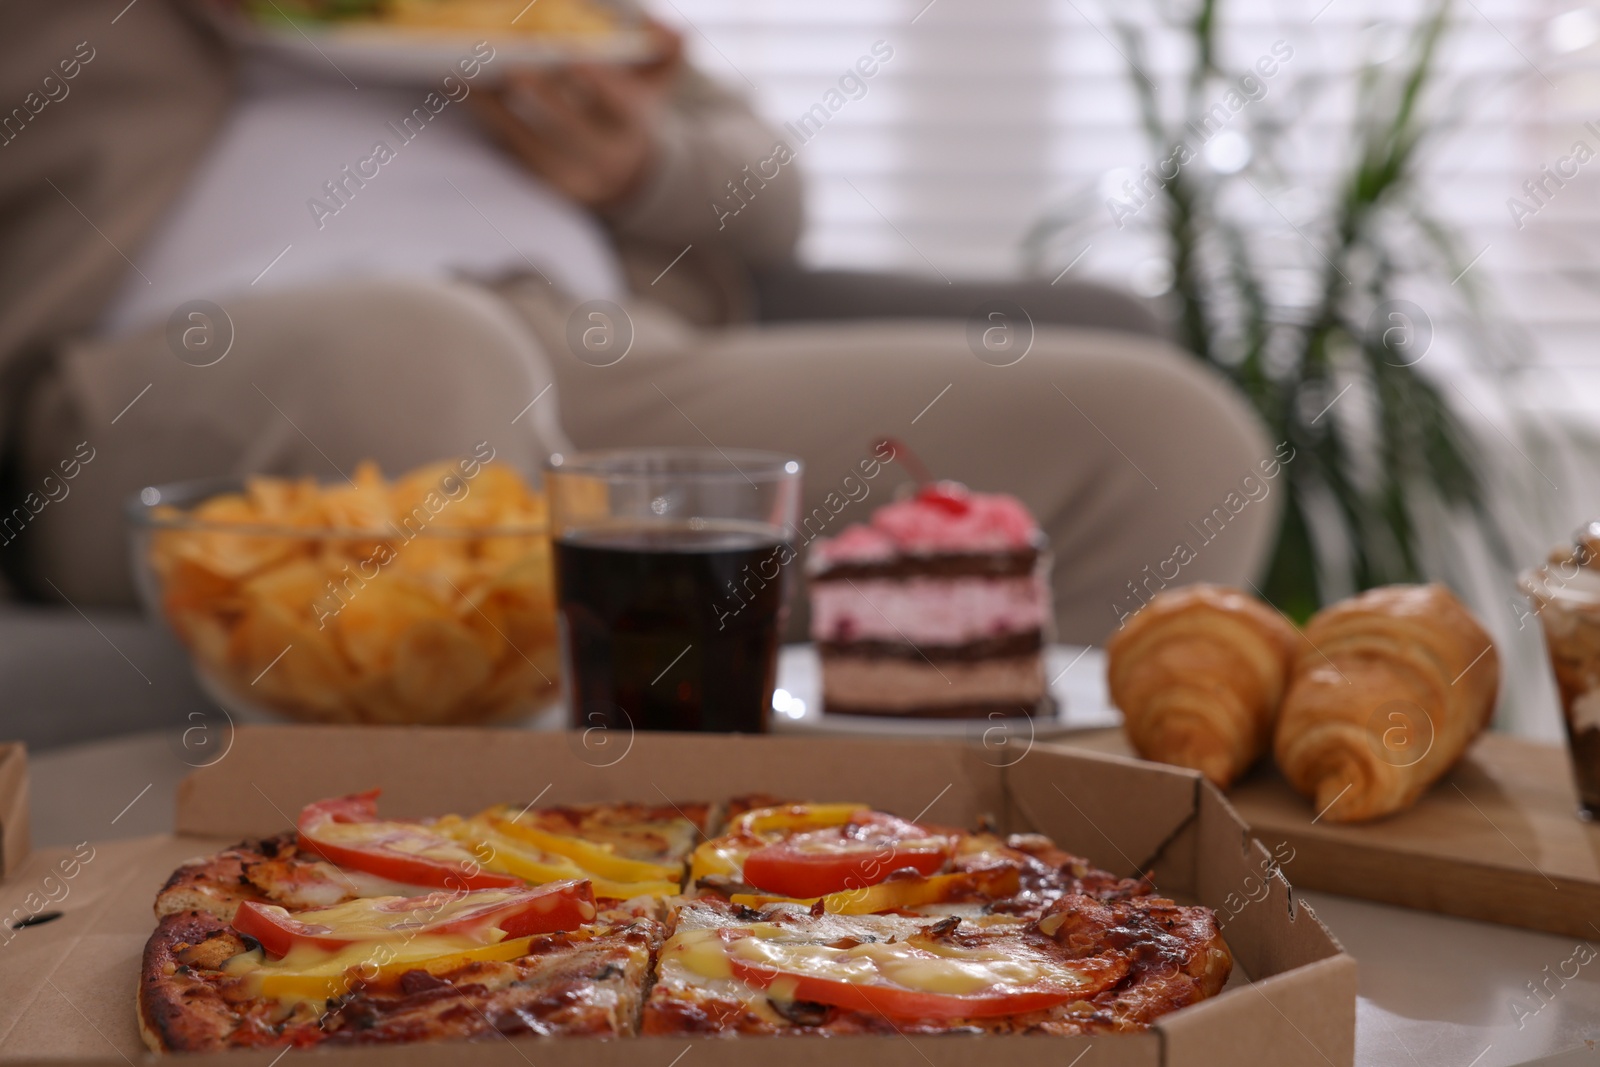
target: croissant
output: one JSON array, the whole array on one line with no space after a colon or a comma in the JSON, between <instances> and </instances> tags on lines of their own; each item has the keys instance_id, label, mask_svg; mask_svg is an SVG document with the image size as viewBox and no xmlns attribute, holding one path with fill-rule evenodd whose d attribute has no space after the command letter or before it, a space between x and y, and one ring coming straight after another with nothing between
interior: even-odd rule
<instances>
[{"instance_id":1,"label":"croissant","mask_svg":"<svg viewBox=\"0 0 1600 1067\"><path fill-rule=\"evenodd\" d=\"M1299 639L1293 626L1274 610L1245 592L1202 583L1158 594L1106 642L1108 683L1113 703L1123 711L1126 732L1132 746L1144 758L1198 770L1219 787L1227 788L1264 753L1272 737L1273 724Z\"/></svg>"},{"instance_id":2,"label":"croissant","mask_svg":"<svg viewBox=\"0 0 1600 1067\"><path fill-rule=\"evenodd\" d=\"M1316 614L1305 629L1306 644L1296 659L1275 736L1275 759L1293 787L1313 800L1320 817L1333 822L1365 821L1403 810L1452 767L1487 724L1497 698L1500 676L1499 658L1489 634L1446 587L1434 584L1383 587L1331 606Z\"/></svg>"}]
</instances>

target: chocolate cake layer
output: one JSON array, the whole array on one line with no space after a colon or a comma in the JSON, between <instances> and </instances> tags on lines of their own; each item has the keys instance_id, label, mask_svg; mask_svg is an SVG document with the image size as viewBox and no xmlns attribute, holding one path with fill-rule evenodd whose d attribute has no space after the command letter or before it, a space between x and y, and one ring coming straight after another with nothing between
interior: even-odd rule
<instances>
[{"instance_id":1,"label":"chocolate cake layer","mask_svg":"<svg viewBox=\"0 0 1600 1067\"><path fill-rule=\"evenodd\" d=\"M1037 548L1028 547L1012 551L984 553L958 553L931 555L906 555L883 561L840 562L809 577L812 583L848 580L925 577L945 578L964 577L1017 577L1032 574L1040 553Z\"/></svg>"},{"instance_id":2,"label":"chocolate cake layer","mask_svg":"<svg viewBox=\"0 0 1600 1067\"><path fill-rule=\"evenodd\" d=\"M817 645L823 655L864 659L903 659L939 662L969 662L1000 657L1022 656L1040 651L1043 647L1043 631L1033 630L1028 632L998 635L954 646L945 646L874 641L821 642Z\"/></svg>"},{"instance_id":3,"label":"chocolate cake layer","mask_svg":"<svg viewBox=\"0 0 1600 1067\"><path fill-rule=\"evenodd\" d=\"M1035 720L1053 720L1058 712L1054 698L1048 697L1031 707L1013 703L978 703L950 706L932 706L892 711L879 707L857 707L843 704L825 703L824 712L828 714L891 719L904 719L915 718L988 720L996 716L1012 719L1030 717Z\"/></svg>"}]
</instances>

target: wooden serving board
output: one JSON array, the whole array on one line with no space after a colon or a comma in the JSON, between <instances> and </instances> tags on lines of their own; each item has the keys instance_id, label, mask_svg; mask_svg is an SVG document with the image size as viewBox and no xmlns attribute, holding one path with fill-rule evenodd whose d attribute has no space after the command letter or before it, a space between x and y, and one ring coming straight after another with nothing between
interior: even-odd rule
<instances>
[{"instance_id":1,"label":"wooden serving board","mask_svg":"<svg viewBox=\"0 0 1600 1067\"><path fill-rule=\"evenodd\" d=\"M1228 793L1232 804L1270 853L1287 844L1294 856L1282 868L1292 885L1425 910L1600 941L1600 825L1581 820L1565 748L1490 734L1479 740L1458 767L1429 790L1414 808L1383 820L1361 825L1335 825L1316 820L1310 802L1296 793L1268 762ZM1119 729L1072 736L1055 742L1126 755L1132 754Z\"/></svg>"}]
</instances>

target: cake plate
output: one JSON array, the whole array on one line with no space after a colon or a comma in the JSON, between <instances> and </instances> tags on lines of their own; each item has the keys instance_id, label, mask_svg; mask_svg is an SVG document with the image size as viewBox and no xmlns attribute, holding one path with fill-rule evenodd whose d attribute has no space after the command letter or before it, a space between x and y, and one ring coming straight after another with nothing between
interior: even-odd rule
<instances>
[{"instance_id":1,"label":"cake plate","mask_svg":"<svg viewBox=\"0 0 1600 1067\"><path fill-rule=\"evenodd\" d=\"M993 742L998 730L1020 741L1120 725L1122 716L1111 705L1106 693L1104 653L1101 649L1053 644L1046 649L1045 664L1056 709L1051 717L953 719L825 714L822 710L819 657L813 644L793 644L781 648L770 728L773 733L839 734L932 737L967 737Z\"/></svg>"}]
</instances>

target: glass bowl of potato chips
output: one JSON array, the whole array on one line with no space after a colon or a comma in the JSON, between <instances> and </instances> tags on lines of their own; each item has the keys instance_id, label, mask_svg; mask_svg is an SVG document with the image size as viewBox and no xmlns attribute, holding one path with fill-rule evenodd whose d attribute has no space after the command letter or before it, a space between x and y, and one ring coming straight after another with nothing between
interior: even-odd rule
<instances>
[{"instance_id":1,"label":"glass bowl of potato chips","mask_svg":"<svg viewBox=\"0 0 1600 1067\"><path fill-rule=\"evenodd\" d=\"M131 504L135 572L145 605L165 619L191 654L200 682L225 708L247 714L262 710L305 721L347 723L465 724L521 719L549 706L558 696L559 656L545 497L504 464L470 458L435 463L389 481L373 463L362 463L345 482L259 476L148 487Z\"/></svg>"}]
</instances>

